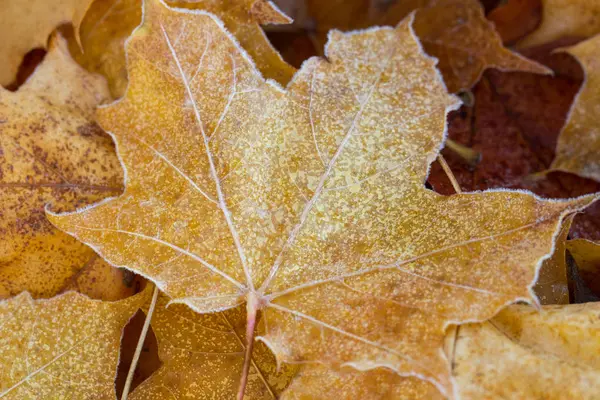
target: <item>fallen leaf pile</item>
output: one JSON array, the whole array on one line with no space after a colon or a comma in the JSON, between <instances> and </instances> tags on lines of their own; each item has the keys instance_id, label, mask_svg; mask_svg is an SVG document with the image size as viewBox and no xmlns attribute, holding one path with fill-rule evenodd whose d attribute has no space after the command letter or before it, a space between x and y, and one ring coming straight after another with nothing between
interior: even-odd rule
<instances>
[{"instance_id":1,"label":"fallen leaf pile","mask_svg":"<svg viewBox=\"0 0 600 400\"><path fill-rule=\"evenodd\" d=\"M600 134L599 20L593 19L595 3L563 0L491 2L472 0L363 1L263 0L122 0L10 2L3 6L0 83L0 261L0 399L443 399L594 399L600 397Z\"/></svg>"}]
</instances>

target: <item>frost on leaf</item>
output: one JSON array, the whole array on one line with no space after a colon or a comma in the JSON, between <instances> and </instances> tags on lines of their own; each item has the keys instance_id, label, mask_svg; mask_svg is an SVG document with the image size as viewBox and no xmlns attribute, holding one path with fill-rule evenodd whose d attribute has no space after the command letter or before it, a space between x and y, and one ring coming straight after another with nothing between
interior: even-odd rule
<instances>
[{"instance_id":1,"label":"frost on leaf","mask_svg":"<svg viewBox=\"0 0 600 400\"><path fill-rule=\"evenodd\" d=\"M93 2L81 24L80 32L82 52L75 40L71 41L71 50L77 61L90 71L100 73L107 78L112 95L116 98L124 95L127 83L127 75L124 42L140 23L142 18L142 0L105 0ZM167 2L173 6L208 11L222 18L227 27L251 56L259 60L257 66L262 74L283 84L289 81L294 72L293 68L284 62L280 55L272 47L261 28L260 24L285 24L292 21L277 9L269 0L226 0L212 1L180 0Z\"/></svg>"},{"instance_id":2,"label":"frost on leaf","mask_svg":"<svg viewBox=\"0 0 600 400\"><path fill-rule=\"evenodd\" d=\"M0 302L0 363L0 398L7 400L69 398L78 399L114 399L116 395L114 385L119 355L119 348L122 330L129 319L146 300L148 290L137 295L115 302L105 302L91 299L78 293L71 292L49 299L33 300L27 292Z\"/></svg>"},{"instance_id":3,"label":"frost on leaf","mask_svg":"<svg viewBox=\"0 0 600 400\"><path fill-rule=\"evenodd\" d=\"M585 77L583 85L574 101L566 123L559 136L556 151L556 156L550 168L570 172L588 178L600 181L600 125L598 121L600 114L600 109L598 101L598 94L600 90L600 58L598 54L600 47L600 36L596 36L575 46L568 48L567 52L576 57L583 66Z\"/></svg>"},{"instance_id":4,"label":"frost on leaf","mask_svg":"<svg viewBox=\"0 0 600 400\"><path fill-rule=\"evenodd\" d=\"M88 287L87 294L106 299L114 299L128 294L129 289L123 283L123 273L103 262L91 249L50 225L44 213L44 206L50 203L54 210L71 210L120 193L123 183L122 171L110 139L94 121L94 109L99 102L108 98L108 92L104 80L83 70L70 57L64 41L61 37L53 37L50 42L49 53L30 79L14 93L0 87L0 233L0 298L8 297L27 290L35 297L50 297L67 288ZM86 276L91 273L96 281L92 289Z\"/></svg>"},{"instance_id":5,"label":"frost on leaf","mask_svg":"<svg viewBox=\"0 0 600 400\"><path fill-rule=\"evenodd\" d=\"M523 192L491 191L443 197L423 187L427 172L443 141L447 111L457 107L457 100L447 93L431 59L423 54L407 19L395 28L380 28L351 33L331 32L326 59L309 59L285 90L262 78L250 60L214 16L203 13L174 11L158 1L148 1L144 23L127 43L130 83L125 98L98 113L102 126L114 136L128 176L124 195L77 213L49 216L54 224L92 246L112 264L134 270L154 281L170 298L206 314L247 304L250 343L258 310L266 332L260 337L281 361L345 365L361 369L384 367L404 375L417 375L433 382L444 394L453 392L447 362L441 350L447 324L489 318L505 305L519 299L532 301L531 288L541 259L552 251L553 239L564 216L590 203L592 196L569 201L545 201Z\"/></svg>"}]
</instances>

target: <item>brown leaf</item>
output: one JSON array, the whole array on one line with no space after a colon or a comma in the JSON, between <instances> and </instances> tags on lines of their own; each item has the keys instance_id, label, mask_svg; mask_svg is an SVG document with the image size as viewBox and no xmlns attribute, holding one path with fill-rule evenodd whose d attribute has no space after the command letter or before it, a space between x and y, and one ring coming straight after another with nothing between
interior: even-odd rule
<instances>
[{"instance_id":1,"label":"brown leaf","mask_svg":"<svg viewBox=\"0 0 600 400\"><path fill-rule=\"evenodd\" d=\"M32 0L30 1L5 1L1 3L0 25L2 29L2 40L0 40L0 58L2 62L0 68L0 85L7 86L15 79L19 66L26 53L35 48L45 48L48 38L53 30L61 24L70 22L77 28L92 0Z\"/></svg>"},{"instance_id":2,"label":"brown leaf","mask_svg":"<svg viewBox=\"0 0 600 400\"><path fill-rule=\"evenodd\" d=\"M0 397L7 400L66 398L87 399L115 399L114 383L119 354L119 346L122 329L129 319L148 298L148 290L137 295L115 302L105 302L91 299L78 293L72 292L49 299L34 300L27 292L10 299L0 301L0 364Z\"/></svg>"},{"instance_id":3,"label":"brown leaf","mask_svg":"<svg viewBox=\"0 0 600 400\"><path fill-rule=\"evenodd\" d=\"M600 33L600 2L597 0L542 0L542 19L538 28L532 33L517 44L519 48L531 47L547 43L566 37L571 37L586 38Z\"/></svg>"},{"instance_id":4,"label":"brown leaf","mask_svg":"<svg viewBox=\"0 0 600 400\"><path fill-rule=\"evenodd\" d=\"M132 274L114 269L98 259L91 249L54 228L45 217L44 206L50 202L55 210L71 210L120 192L123 180L121 170L111 140L94 121L93 113L98 102L109 96L104 81L78 67L70 57L65 43L59 36L51 40L49 53L31 78L16 93L0 88L0 194L2 219L0 223L0 298L5 298L27 290L35 297L49 297L68 288L79 288L92 296L110 300L132 295L134 288L123 280Z\"/></svg>"},{"instance_id":5,"label":"brown leaf","mask_svg":"<svg viewBox=\"0 0 600 400\"><path fill-rule=\"evenodd\" d=\"M508 44L513 43L536 29L541 19L542 9L542 0L507 0L488 14L486 18L493 22L496 30L502 39L503 43Z\"/></svg>"},{"instance_id":6,"label":"brown leaf","mask_svg":"<svg viewBox=\"0 0 600 400\"><path fill-rule=\"evenodd\" d=\"M496 191L444 197L426 189L423 184L431 160L435 159L444 136L446 113L457 105L455 97L448 95L430 57L423 54L407 19L396 27L344 34L332 32L327 48L327 60L313 58L302 67L286 90L265 79L213 16L175 11L156 1L148 1L144 24L128 42L130 84L126 97L98 114L103 126L114 134L127 174L126 192L119 198L76 213L49 216L55 224L90 245L111 263L137 271L153 280L170 297L202 313L221 311L246 303L250 344L257 311L261 310L267 329L261 338L282 362L315 361L364 369L386 367L402 374L423 376L447 394L452 392L448 368L441 349L448 323L487 319L508 303L518 300L535 301L530 290L541 258L551 251L554 235L564 217L592 202L591 196L566 202L543 201L527 193Z\"/></svg>"},{"instance_id":7,"label":"brown leaf","mask_svg":"<svg viewBox=\"0 0 600 400\"><path fill-rule=\"evenodd\" d=\"M600 182L600 125L598 121L600 110L598 106L598 92L600 88L600 76L597 72L600 67L600 58L597 53L600 49L600 35L569 48L566 51L577 58L585 71L585 80L573 104L566 123L559 136L556 151L556 156L550 168L555 170L559 170L574 173L583 177L593 179Z\"/></svg>"},{"instance_id":8,"label":"brown leaf","mask_svg":"<svg viewBox=\"0 0 600 400\"><path fill-rule=\"evenodd\" d=\"M127 75L124 42L140 23L142 15L142 0L95 0L81 24L80 30L83 53L78 50L76 42L71 42L71 51L78 62L90 71L99 73L107 77L112 95L115 99L124 95L127 84ZM191 0L168 1L170 5L197 10L202 10L213 13L223 19L224 24L235 36L245 50L257 60L257 67L266 77L274 79L282 84L286 84L295 72L291 66L287 65L266 39L259 24L285 24L292 21L266 0L232 0L199 2Z\"/></svg>"}]
</instances>

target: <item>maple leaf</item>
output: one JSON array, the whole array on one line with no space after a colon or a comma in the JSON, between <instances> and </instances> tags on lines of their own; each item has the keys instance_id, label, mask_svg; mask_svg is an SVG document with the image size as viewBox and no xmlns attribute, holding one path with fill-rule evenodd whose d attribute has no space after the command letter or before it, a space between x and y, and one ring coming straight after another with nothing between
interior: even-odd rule
<instances>
[{"instance_id":1,"label":"maple leaf","mask_svg":"<svg viewBox=\"0 0 600 400\"><path fill-rule=\"evenodd\" d=\"M0 398L8 400L63 398L92 399L115 399L114 383L119 356L120 333L128 320L147 299L149 290L115 303L92 300L82 294L71 292L48 299L33 300L26 291L13 298L0 302L0 364Z\"/></svg>"},{"instance_id":2,"label":"maple leaf","mask_svg":"<svg viewBox=\"0 0 600 400\"><path fill-rule=\"evenodd\" d=\"M600 395L600 366L597 355L600 350L600 302L577 305L545 306L541 312L524 305L513 305L504 310L488 323L461 326L456 346L453 372L461 398L468 399L494 398L595 399Z\"/></svg>"},{"instance_id":3,"label":"maple leaf","mask_svg":"<svg viewBox=\"0 0 600 400\"><path fill-rule=\"evenodd\" d=\"M246 322L245 309L241 307L214 314L197 314L184 305L178 304L168 306L169 299L162 294L158 300L152 319L152 327L157 339L162 367L132 393L129 398L135 400L174 398L199 399L209 398L227 399L234 398L238 389L239 377L243 368L246 342L245 335ZM285 365L278 370L275 358L264 344L258 342L254 349L245 399L276 399L287 385L298 368Z\"/></svg>"},{"instance_id":4,"label":"maple leaf","mask_svg":"<svg viewBox=\"0 0 600 400\"><path fill-rule=\"evenodd\" d=\"M405 375L417 375L433 382L445 395L452 392L446 360L440 350L448 323L487 319L509 302L535 299L530 290L540 260L549 253L562 218L592 202L593 196L567 201L544 201L528 193L497 191L444 197L426 189L423 184L430 162L436 158L444 136L446 112L458 105L455 97L448 95L430 57L423 54L407 19L396 28L381 28L345 34L333 31L327 47L328 61L314 58L306 62L286 90L264 79L216 18L206 13L174 10L157 1L148 1L143 25L132 35L127 48L130 83L125 98L98 112L102 125L114 135L126 171L126 192L120 197L74 213L48 216L54 224L91 246L113 265L126 267L148 277L175 302L181 302L202 313L221 311L246 303L248 341L240 394L250 365L257 311L264 317L265 333L261 338L282 362L317 361L327 364L346 364L362 370L383 366Z\"/></svg>"},{"instance_id":5,"label":"maple leaf","mask_svg":"<svg viewBox=\"0 0 600 400\"><path fill-rule=\"evenodd\" d=\"M324 2L319 0L306 0L306 14L315 20L318 43L324 44L329 30L335 28L344 30L362 28L374 25L395 25L414 10L418 9L414 25L414 30L421 41L427 53L440 59L438 67L450 92L470 89L480 78L486 68L495 68L503 70L519 70L545 74L551 72L543 66L523 57L503 47L501 38L495 30L493 24L486 19L480 2L476 0L419 0L399 1L383 4L373 1L353 1L341 0ZM300 13L297 25L308 24Z\"/></svg>"},{"instance_id":6,"label":"maple leaf","mask_svg":"<svg viewBox=\"0 0 600 400\"><path fill-rule=\"evenodd\" d=\"M600 77L597 73L600 60L596 53L600 50L600 35L569 48L565 51L577 58L583 67L585 75L584 83L573 104L566 123L558 139L555 158L550 169L575 173L581 176L600 181L600 158L597 153L600 148L600 128L597 121L599 115L597 94L600 86Z\"/></svg>"},{"instance_id":7,"label":"maple leaf","mask_svg":"<svg viewBox=\"0 0 600 400\"><path fill-rule=\"evenodd\" d=\"M596 296L600 297L600 244L591 240L581 239L576 239L574 240L569 240L566 245L569 252L571 254L577 265L579 273L589 288Z\"/></svg>"},{"instance_id":8,"label":"maple leaf","mask_svg":"<svg viewBox=\"0 0 600 400\"><path fill-rule=\"evenodd\" d=\"M0 85L7 86L15 79L19 65L27 52L38 47L45 48L50 34L60 24L71 22L77 28L81 22L92 0L34 0L26 2L12 1L2 1L2 14L0 14L0 26L2 26L2 41L0 41L0 58L2 62L0 69Z\"/></svg>"},{"instance_id":9,"label":"maple leaf","mask_svg":"<svg viewBox=\"0 0 600 400\"><path fill-rule=\"evenodd\" d=\"M596 0L542 0L542 15L541 22L537 29L516 44L520 48L531 47L554 41L564 37L571 37L584 38L592 36L600 32L600 1Z\"/></svg>"},{"instance_id":10,"label":"maple leaf","mask_svg":"<svg viewBox=\"0 0 600 400\"><path fill-rule=\"evenodd\" d=\"M90 71L100 73L107 77L113 98L121 97L125 92L127 81L124 42L140 23L142 18L142 0L96 0L85 15L80 30L82 52L75 41L71 42L71 51L77 61ZM257 67L266 77L274 79L283 84L287 83L295 71L292 67L285 63L279 54L275 51L266 38L259 24L284 24L292 22L289 18L275 7L271 1L263 0L191 1L180 0L167 2L173 6L206 10L222 18L225 25L235 36L242 46L257 62Z\"/></svg>"},{"instance_id":11,"label":"maple leaf","mask_svg":"<svg viewBox=\"0 0 600 400\"><path fill-rule=\"evenodd\" d=\"M91 249L55 228L46 220L43 207L50 202L55 210L71 210L121 192L123 176L111 140L96 124L93 117L95 106L109 96L104 80L83 70L70 57L64 39L55 36L50 42L49 53L31 78L14 93L0 87L0 192L2 220L0 224L0 245L2 249L0 273L0 299L28 290L34 297L50 297L63 290L78 287L93 296L108 299L114 299L130 294L132 289L123 282L124 273L109 266L95 255Z\"/></svg>"}]
</instances>

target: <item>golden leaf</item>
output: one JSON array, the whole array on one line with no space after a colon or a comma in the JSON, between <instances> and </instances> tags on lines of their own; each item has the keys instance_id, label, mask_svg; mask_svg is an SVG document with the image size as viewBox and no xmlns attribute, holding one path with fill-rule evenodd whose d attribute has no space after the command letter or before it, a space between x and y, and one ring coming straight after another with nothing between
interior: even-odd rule
<instances>
[{"instance_id":1,"label":"golden leaf","mask_svg":"<svg viewBox=\"0 0 600 400\"><path fill-rule=\"evenodd\" d=\"M113 97L118 98L125 93L127 78L124 43L135 27L140 24L142 16L142 0L96 0L90 8L81 25L80 32L83 53L79 51L73 40L71 50L78 62L90 71L100 73L107 77ZM262 31L260 24L286 24L292 21L275 7L272 2L265 0L240 0L206 1L201 2L180 0L168 2L174 6L205 10L222 18L225 25L235 36L242 46L257 62L257 66L262 74L283 84L287 83L295 72L273 48Z\"/></svg>"},{"instance_id":2,"label":"golden leaf","mask_svg":"<svg viewBox=\"0 0 600 400\"><path fill-rule=\"evenodd\" d=\"M600 395L600 366L597 355L600 351L600 302L579 305L545 306L540 312L530 306L513 305L505 309L487 323L460 325L453 358L453 376L457 384L457 397L465 400L494 399L597 399ZM322 366L303 368L283 395L282 400L302 399L333 398L340 400L363 399L367 400L402 399L442 399L435 392L432 385L414 378L406 378L379 369L366 372L332 370Z\"/></svg>"},{"instance_id":3,"label":"golden leaf","mask_svg":"<svg viewBox=\"0 0 600 400\"><path fill-rule=\"evenodd\" d=\"M551 257L544 261L539 271L534 290L536 295L539 299L541 304L569 304L569 292L567 275L566 254L566 243L574 215L564 218L560 232L555 242L555 247Z\"/></svg>"},{"instance_id":4,"label":"golden leaf","mask_svg":"<svg viewBox=\"0 0 600 400\"><path fill-rule=\"evenodd\" d=\"M344 30L362 28L374 25L395 25L412 11L418 9L414 25L414 30L421 41L427 53L439 59L439 68L444 76L444 80L450 92L470 89L480 78L485 69L490 68L505 70L515 70L547 74L550 70L503 47L502 41L491 22L486 19L479 0L404 0L378 5L376 1L358 1L338 0L329 1L315 0L307 0L306 6L309 15L314 18L320 44L325 42L327 33L330 29L337 28Z\"/></svg>"},{"instance_id":5,"label":"golden leaf","mask_svg":"<svg viewBox=\"0 0 600 400\"><path fill-rule=\"evenodd\" d=\"M583 66L585 77L584 82L572 105L566 122L559 136L556 149L556 155L550 167L551 170L559 170L573 173L588 178L600 181L600 125L597 120L600 116L600 110L598 106L598 95L600 88L600 58L597 53L600 49L600 35L565 50L576 58Z\"/></svg>"},{"instance_id":6,"label":"golden leaf","mask_svg":"<svg viewBox=\"0 0 600 400\"><path fill-rule=\"evenodd\" d=\"M593 201L593 196L567 201L545 201L524 192L492 191L444 197L423 187L429 166L436 157L444 137L446 113L458 105L455 97L448 95L430 57L423 54L407 19L396 28L380 28L345 34L333 31L327 49L328 60L314 58L306 62L286 90L264 79L216 18L205 13L173 11L159 1L148 1L143 25L127 43L130 83L125 98L100 111L99 120L114 136L127 173L126 191L120 198L74 213L49 216L55 225L89 244L111 263L131 269L153 280L170 298L202 313L221 311L246 303L248 310L248 331L252 333L260 309L267 331L261 338L282 362L317 361L327 364L346 364L363 370L383 366L405 375L419 375L435 383L442 392L451 393L448 367L441 350L446 325L451 321L482 320L491 317L503 306L518 299L533 301L531 287L541 260L550 250L563 217Z\"/></svg>"},{"instance_id":7,"label":"golden leaf","mask_svg":"<svg viewBox=\"0 0 600 400\"><path fill-rule=\"evenodd\" d=\"M41 399L114 399L116 394L114 385L119 355L119 349L122 329L129 319L146 300L149 290L117 302L105 302L91 299L78 293L71 292L49 299L33 300L27 292L0 302L0 364L0 398L8 400Z\"/></svg>"},{"instance_id":8,"label":"golden leaf","mask_svg":"<svg viewBox=\"0 0 600 400\"><path fill-rule=\"evenodd\" d=\"M164 365L130 395L131 400L145 400L170 398L179 399L230 399L235 398L244 361L246 320L245 311L242 307L214 314L197 314L184 305L177 304L167 307L169 299L165 296L160 296L152 320L152 327L159 343L159 356ZM275 358L264 344L258 343L254 348L245 399L276 399L285 388L296 371L296 367L284 365L278 372Z\"/></svg>"},{"instance_id":9,"label":"golden leaf","mask_svg":"<svg viewBox=\"0 0 600 400\"><path fill-rule=\"evenodd\" d=\"M596 399L600 397L600 342L600 302L574 305L546 306L540 312L529 306L515 305L507 308L488 323L461 326L456 346L454 374L461 398L468 399L498 398L533 399Z\"/></svg>"},{"instance_id":10,"label":"golden leaf","mask_svg":"<svg viewBox=\"0 0 600 400\"><path fill-rule=\"evenodd\" d=\"M85 71L72 60L62 38L56 37L51 40L49 52L32 77L15 93L0 87L0 194L2 219L0 223L0 299L28 290L35 297L50 297L68 287L87 287L86 273L75 276L85 265L105 278L107 283L100 286L96 285L89 294L107 299L119 298L132 292L122 282L123 272L112 269L99 260L91 249L55 228L45 218L44 206L49 203L57 210L71 210L121 192L123 179L121 169L110 139L93 120L95 105L109 95L104 80Z\"/></svg>"},{"instance_id":11,"label":"golden leaf","mask_svg":"<svg viewBox=\"0 0 600 400\"><path fill-rule=\"evenodd\" d=\"M3 0L0 4L2 11L0 15L0 25L2 29L2 40L0 40L0 57L2 61L0 68L0 85L5 86L13 82L20 64L26 53L35 48L45 48L49 36L53 30L61 24L70 22L77 28L81 22L92 0L42 0L20 1Z\"/></svg>"},{"instance_id":12,"label":"golden leaf","mask_svg":"<svg viewBox=\"0 0 600 400\"><path fill-rule=\"evenodd\" d=\"M542 0L542 17L541 22L536 30L519 42L517 46L522 48L535 46L555 41L564 37L579 38L584 38L592 36L600 32L600 0Z\"/></svg>"}]
</instances>

